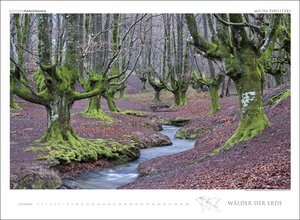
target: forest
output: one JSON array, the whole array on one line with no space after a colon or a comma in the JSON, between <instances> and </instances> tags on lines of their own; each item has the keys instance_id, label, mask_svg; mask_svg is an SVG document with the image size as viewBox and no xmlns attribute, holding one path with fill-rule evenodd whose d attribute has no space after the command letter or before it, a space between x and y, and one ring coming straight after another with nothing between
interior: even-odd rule
<instances>
[{"instance_id":1,"label":"forest","mask_svg":"<svg viewBox=\"0 0 300 220\"><path fill-rule=\"evenodd\" d=\"M290 189L290 80L291 76L290 39L291 31L289 14L10 14L10 185L11 189L84 189L88 188L107 189Z\"/></svg>"}]
</instances>

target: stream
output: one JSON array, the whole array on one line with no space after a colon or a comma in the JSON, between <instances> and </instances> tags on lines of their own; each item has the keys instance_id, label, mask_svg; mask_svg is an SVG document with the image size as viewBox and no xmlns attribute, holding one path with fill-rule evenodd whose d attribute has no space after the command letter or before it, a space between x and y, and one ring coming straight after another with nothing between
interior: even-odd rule
<instances>
[{"instance_id":1,"label":"stream","mask_svg":"<svg viewBox=\"0 0 300 220\"><path fill-rule=\"evenodd\" d=\"M75 176L73 180L80 188L85 189L115 189L123 185L133 181L137 179L139 175L138 170L138 165L143 162L147 160L155 158L160 156L173 154L184 151L190 149L194 147L194 141L190 140L174 138L175 134L179 127L164 125L161 133L169 137L173 144L169 146L154 147L142 149L140 153L140 157L133 161L124 164L106 168L96 168L90 171Z\"/></svg>"}]
</instances>

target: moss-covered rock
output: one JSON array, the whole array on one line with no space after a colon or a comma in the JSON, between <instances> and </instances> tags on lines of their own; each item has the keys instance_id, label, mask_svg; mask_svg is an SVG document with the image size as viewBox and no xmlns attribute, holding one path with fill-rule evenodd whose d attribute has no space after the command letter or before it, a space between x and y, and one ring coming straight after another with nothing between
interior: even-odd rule
<instances>
[{"instance_id":1,"label":"moss-covered rock","mask_svg":"<svg viewBox=\"0 0 300 220\"><path fill-rule=\"evenodd\" d=\"M145 167L144 163L140 163L142 164L139 164L138 169L138 173L139 171L140 176L144 177L145 176L154 176L157 172L157 170L151 167Z\"/></svg>"},{"instance_id":2,"label":"moss-covered rock","mask_svg":"<svg viewBox=\"0 0 300 220\"><path fill-rule=\"evenodd\" d=\"M167 104L162 102L154 102L156 103L152 103L149 107L152 111L158 111L164 109L169 109L170 107L171 106Z\"/></svg>"},{"instance_id":3,"label":"moss-covered rock","mask_svg":"<svg viewBox=\"0 0 300 220\"><path fill-rule=\"evenodd\" d=\"M193 140L199 137L203 131L201 128L192 129L188 128L184 128L184 127L180 129L176 132L175 137L175 138L186 139L191 139Z\"/></svg>"},{"instance_id":4,"label":"moss-covered rock","mask_svg":"<svg viewBox=\"0 0 300 220\"><path fill-rule=\"evenodd\" d=\"M122 113L126 115L129 115L137 117L146 117L150 116L146 113L139 111L129 110L125 110L120 113Z\"/></svg>"},{"instance_id":5,"label":"moss-covered rock","mask_svg":"<svg viewBox=\"0 0 300 220\"><path fill-rule=\"evenodd\" d=\"M59 141L49 141L45 143L38 143L33 146L28 147L25 151L41 152L41 155L38 156L38 159L46 160L50 161L55 165L60 163L65 164L71 163L72 161L83 162L89 162L98 160L102 158L114 160L128 161L137 158L139 154L140 143L134 140L129 140L132 142L129 144L122 144L111 139L107 140L100 139L92 140L77 137L77 140L71 140L62 142L58 140Z\"/></svg>"},{"instance_id":6,"label":"moss-covered rock","mask_svg":"<svg viewBox=\"0 0 300 220\"><path fill-rule=\"evenodd\" d=\"M58 175L53 172L44 170L42 171L30 171L18 181L15 188L18 189L57 189L61 187L62 183L62 181Z\"/></svg>"},{"instance_id":7,"label":"moss-covered rock","mask_svg":"<svg viewBox=\"0 0 300 220\"><path fill-rule=\"evenodd\" d=\"M189 118L174 118L176 119L171 119L171 124L175 126L183 126L190 122L191 119Z\"/></svg>"},{"instance_id":8,"label":"moss-covered rock","mask_svg":"<svg viewBox=\"0 0 300 220\"><path fill-rule=\"evenodd\" d=\"M138 142L142 144L140 148L145 148L159 146L167 146L173 144L167 136L160 133L150 133L145 135L145 133L139 132L138 131L133 133L133 135L137 138L135 138Z\"/></svg>"},{"instance_id":9,"label":"moss-covered rock","mask_svg":"<svg viewBox=\"0 0 300 220\"><path fill-rule=\"evenodd\" d=\"M74 178L65 178L64 180L63 178L62 184L60 188L63 189L82 189L82 187L77 183L72 179Z\"/></svg>"}]
</instances>

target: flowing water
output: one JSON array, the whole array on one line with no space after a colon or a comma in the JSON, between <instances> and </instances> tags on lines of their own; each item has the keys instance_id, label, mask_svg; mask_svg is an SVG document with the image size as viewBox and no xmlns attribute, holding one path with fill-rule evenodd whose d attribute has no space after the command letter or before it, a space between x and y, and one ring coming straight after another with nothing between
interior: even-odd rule
<instances>
[{"instance_id":1,"label":"flowing water","mask_svg":"<svg viewBox=\"0 0 300 220\"><path fill-rule=\"evenodd\" d=\"M155 158L160 156L173 154L187 150L193 148L194 144L194 141L184 139L180 139L174 138L175 134L179 127L171 126L163 126L161 133L169 137L173 144L171 146L153 147L141 150L140 157L133 161L128 163L107 168L97 168L87 172L81 174L75 177L73 181L77 183L81 188L86 189L115 189L125 184L133 181L137 179L139 175L138 170L138 165L143 162L150 159Z\"/></svg>"}]
</instances>

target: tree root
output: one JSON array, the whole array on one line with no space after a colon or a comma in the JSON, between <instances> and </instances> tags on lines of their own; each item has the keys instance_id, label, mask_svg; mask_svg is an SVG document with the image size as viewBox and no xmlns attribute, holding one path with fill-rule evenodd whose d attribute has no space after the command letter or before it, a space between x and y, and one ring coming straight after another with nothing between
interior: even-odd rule
<instances>
[{"instance_id":1,"label":"tree root","mask_svg":"<svg viewBox=\"0 0 300 220\"><path fill-rule=\"evenodd\" d=\"M282 101L291 96L291 91L292 90L288 89L284 91L279 94L278 94L274 96L269 99L268 100L265 104L266 105L273 105L273 107L274 107L280 103Z\"/></svg>"},{"instance_id":2,"label":"tree root","mask_svg":"<svg viewBox=\"0 0 300 220\"><path fill-rule=\"evenodd\" d=\"M251 124L241 122L238 127L236 131L230 139L221 147L213 151L209 156L213 156L225 150L229 150L233 145L237 143L246 141L254 137L263 131L265 127L269 126L271 125L266 116L264 114L261 119L249 119L250 122L251 120Z\"/></svg>"},{"instance_id":3,"label":"tree root","mask_svg":"<svg viewBox=\"0 0 300 220\"><path fill-rule=\"evenodd\" d=\"M20 104L13 101L13 102L10 103L10 108L13 109L22 109L22 106Z\"/></svg>"},{"instance_id":4,"label":"tree root","mask_svg":"<svg viewBox=\"0 0 300 220\"><path fill-rule=\"evenodd\" d=\"M38 156L38 159L48 160L53 162L54 164L65 163L69 163L73 161L82 162L88 162L97 160L103 158L109 159L128 160L134 159L139 156L138 142L131 140L129 145L125 145L114 141L112 139L106 140L101 139L91 140L82 138L68 134L68 140L58 140L52 139L45 142L41 142L27 148L26 151L43 152L42 154Z\"/></svg>"}]
</instances>

